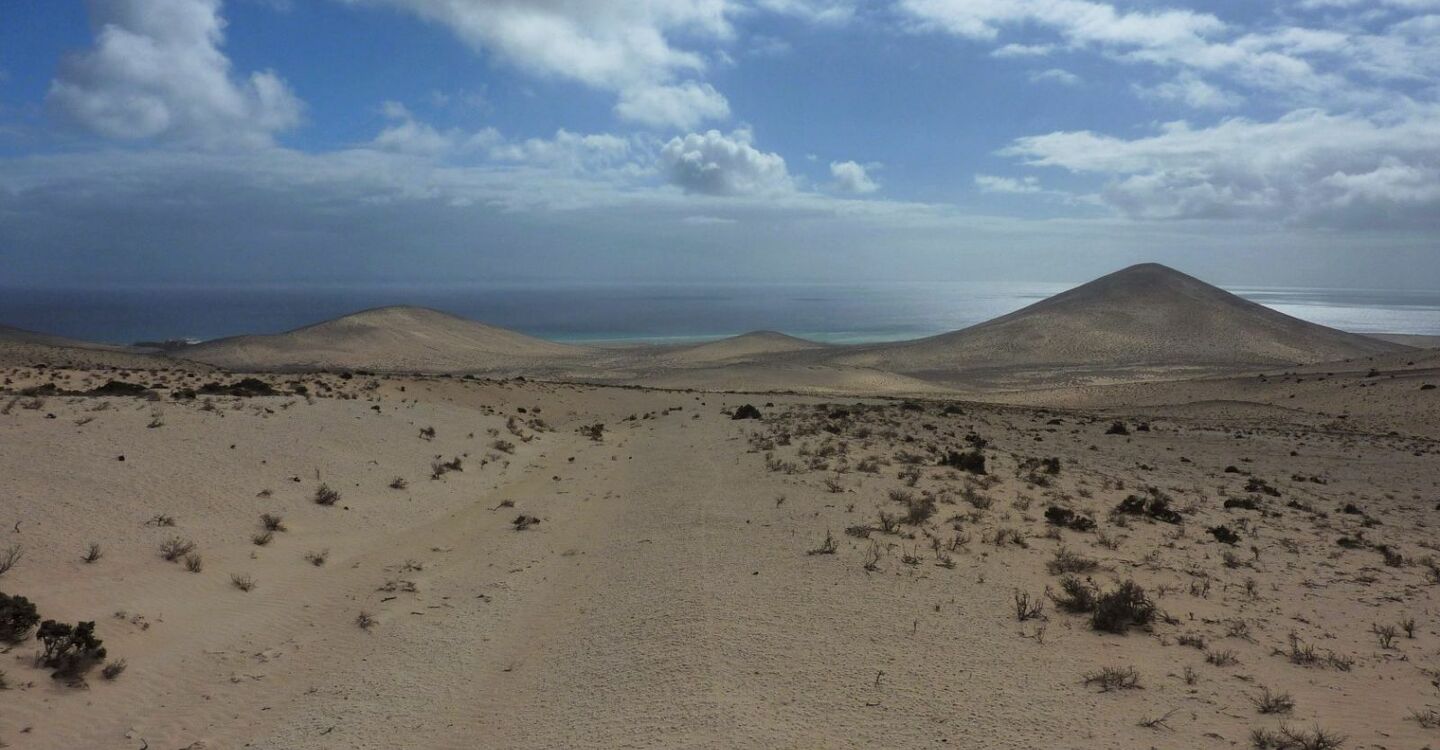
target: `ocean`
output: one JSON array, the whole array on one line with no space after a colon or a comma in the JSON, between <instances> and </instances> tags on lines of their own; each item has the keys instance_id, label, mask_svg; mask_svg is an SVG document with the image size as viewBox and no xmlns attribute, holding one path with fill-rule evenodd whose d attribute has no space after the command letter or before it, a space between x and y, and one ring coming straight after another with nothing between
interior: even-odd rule
<instances>
[{"instance_id":1,"label":"ocean","mask_svg":"<svg viewBox=\"0 0 1440 750\"><path fill-rule=\"evenodd\" d=\"M804 284L505 284L456 286L274 287L73 289L0 289L0 324L91 341L118 343L188 338L201 340L245 333L279 332L370 307L399 304L427 306L543 338L571 342L679 342L704 340L764 329L832 343L859 343L917 338L962 328L1015 310L1071 287L1063 284L948 282L916 283ZM1230 291L1293 316L1349 331L1440 335L1440 292L1264 287L1236 288Z\"/></svg>"}]
</instances>

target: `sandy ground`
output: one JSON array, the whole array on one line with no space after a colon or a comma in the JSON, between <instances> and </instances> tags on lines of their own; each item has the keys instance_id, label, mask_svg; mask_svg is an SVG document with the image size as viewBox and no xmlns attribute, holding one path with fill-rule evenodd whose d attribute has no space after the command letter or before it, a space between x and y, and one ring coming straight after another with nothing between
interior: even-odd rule
<instances>
[{"instance_id":1,"label":"sandy ground","mask_svg":"<svg viewBox=\"0 0 1440 750\"><path fill-rule=\"evenodd\" d=\"M94 620L110 658L129 665L114 681L94 669L73 686L37 667L34 636L1 655L0 741L16 748L1091 747L1251 748L1253 731L1335 732L1349 748L1419 748L1440 743L1440 646L1436 518L1440 511L1440 390L1420 390L1430 376L1420 360L1404 376L1299 374L1032 392L1012 404L707 393L530 382L324 374L259 376L287 395L174 397L178 390L241 377L197 370L140 372L9 367L0 414L0 550L19 544L24 556L0 578L0 591L28 596L47 619ZM1061 608L1062 576L1049 569L1064 548L1079 577L1106 591L1133 579L1158 609L1153 621L1117 634L1093 630L1089 616ZM152 396L20 395L36 384L80 392L114 379L165 386ZM1179 524L1114 511L1128 496L1167 496ZM175 537L195 542L200 572L160 558L160 544ZM1139 687L1104 691L1086 676L1134 668ZM939 465L945 455L979 447L987 474ZM1051 506L1093 518L1097 528L1077 531L1046 522ZM1294 701L1287 711L1262 715L1254 701L1267 688ZM282 516L285 529L258 545L263 512ZM1037 617L1017 619L1017 592L1043 604ZM728 412L750 402L764 419L732 420ZM313 501L321 483L341 493L331 507ZM1240 536L1231 546L1208 531L1221 525ZM92 542L104 553L92 564L80 559ZM1119 419L1130 434L1106 434Z\"/></svg>"}]
</instances>

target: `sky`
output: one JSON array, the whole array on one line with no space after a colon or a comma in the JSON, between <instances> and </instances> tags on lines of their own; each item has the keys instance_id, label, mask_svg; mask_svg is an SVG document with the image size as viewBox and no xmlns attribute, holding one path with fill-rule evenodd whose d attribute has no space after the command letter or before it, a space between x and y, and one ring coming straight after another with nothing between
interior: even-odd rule
<instances>
[{"instance_id":1,"label":"sky","mask_svg":"<svg viewBox=\"0 0 1440 750\"><path fill-rule=\"evenodd\" d=\"M0 6L0 287L589 281L1083 280L1137 261L1160 261L1218 283L1440 289L1440 0L515 0L53 0Z\"/></svg>"}]
</instances>

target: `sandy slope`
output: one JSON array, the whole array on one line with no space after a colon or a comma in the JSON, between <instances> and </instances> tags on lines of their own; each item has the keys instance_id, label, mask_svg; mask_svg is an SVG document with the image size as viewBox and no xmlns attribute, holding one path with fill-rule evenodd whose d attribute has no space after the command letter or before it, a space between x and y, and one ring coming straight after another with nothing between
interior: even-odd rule
<instances>
[{"instance_id":1,"label":"sandy slope","mask_svg":"<svg viewBox=\"0 0 1440 750\"><path fill-rule=\"evenodd\" d=\"M1111 369L1169 367L1232 369L1333 360L1399 350L1402 346L1305 322L1253 303L1156 263L1129 267L994 320L962 330L922 340L836 352L829 360L842 364L878 367L900 373L951 380L968 371L981 377L990 372L1045 374L1045 370L1078 366Z\"/></svg>"},{"instance_id":2,"label":"sandy slope","mask_svg":"<svg viewBox=\"0 0 1440 750\"><path fill-rule=\"evenodd\" d=\"M279 334L241 336L211 341L176 352L175 356L237 370L364 369L383 371L435 371L496 370L568 359L585 354L585 349L538 339L430 309L404 306L380 308L364 311Z\"/></svg>"},{"instance_id":3,"label":"sandy slope","mask_svg":"<svg viewBox=\"0 0 1440 750\"><path fill-rule=\"evenodd\" d=\"M1335 421L1309 404L1201 403L1209 384L1141 409L1149 431L1110 402L1102 415L1025 406L874 403L819 406L815 398L763 396L764 421L732 421L726 413L746 397L511 382L308 375L270 378L281 389L305 384L310 398L17 398L0 413L0 496L8 497L1 547L21 543L26 556L0 579L0 591L29 595L47 617L97 619L101 638L130 668L112 683L91 674L88 690L63 686L32 666L33 639L5 654L0 739L16 748L912 747L1244 747L1250 730L1317 726L1349 736L1347 747L1421 747L1438 737L1408 715L1440 706L1435 680L1437 586L1430 578L1439 447L1434 438ZM1089 576L1104 586L1133 577L1169 617L1123 636L1094 633L1084 617L1046 606L1043 620L1016 621L1012 594L1059 587L1046 565L1062 546L1099 561ZM1186 515L1179 526L1108 515L1123 496L1160 487ZM971 431L986 438L990 475L982 479L934 465L935 451L964 449ZM199 574L158 558L157 545L175 534L196 541L205 565ZM903 495L936 499L934 516L884 534L878 513L904 514ZM1042 511L1052 503L1094 515L1101 533L1051 530ZM1083 677L1106 666L1135 667L1144 689L1100 692ZM1291 634L1349 667L1295 664L1287 657ZM1264 686L1293 695L1289 715L1260 715L1251 700ZM1382 648L1370 628L1416 617L1416 633ZM1342 394L1412 404L1418 390L1377 385ZM261 547L252 542L262 512L282 514L287 528ZM1059 458L1055 476L1022 468L1026 457ZM335 507L311 502L320 481L342 492ZM463 470L431 479L431 462L459 457ZM12 372L16 387L50 380L52 371ZM1231 548L1205 532L1221 523L1243 538ZM1222 508L1224 498L1254 496L1263 511ZM1103 434L1117 415L1133 427L1129 437ZM106 553L93 565L78 559L92 540ZM576 429L598 421L606 426L598 442ZM248 594L231 586L231 574L254 576ZM837 540L835 554L813 554L828 532ZM1399 568L1385 564L1379 544L1403 556ZM521 532L511 522L522 513L541 521ZM146 524L159 513L174 515L174 528ZM1252 476L1279 495L1245 489ZM323 567L304 557L328 549Z\"/></svg>"},{"instance_id":4,"label":"sandy slope","mask_svg":"<svg viewBox=\"0 0 1440 750\"><path fill-rule=\"evenodd\" d=\"M756 331L716 341L676 349L665 353L663 357L666 361L686 365L707 364L726 361L758 359L765 356L826 348L821 344L771 331Z\"/></svg>"}]
</instances>

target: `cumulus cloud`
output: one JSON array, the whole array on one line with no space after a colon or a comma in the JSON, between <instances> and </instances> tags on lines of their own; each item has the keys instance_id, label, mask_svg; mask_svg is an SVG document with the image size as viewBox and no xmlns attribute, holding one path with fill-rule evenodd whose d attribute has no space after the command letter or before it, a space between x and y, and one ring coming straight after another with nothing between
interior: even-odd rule
<instances>
[{"instance_id":1,"label":"cumulus cloud","mask_svg":"<svg viewBox=\"0 0 1440 750\"><path fill-rule=\"evenodd\" d=\"M47 95L49 105L79 125L102 136L120 139L167 139L209 146L266 144L275 133L298 124L303 106L284 81L271 71L254 72L243 78L232 77L230 60L222 51L225 22L220 13L220 0L90 0L88 8L96 34L93 49L65 57Z\"/></svg>"},{"instance_id":2,"label":"cumulus cloud","mask_svg":"<svg viewBox=\"0 0 1440 750\"><path fill-rule=\"evenodd\" d=\"M1191 108L1217 110L1232 109L1244 103L1244 97L1213 85L1191 72L1185 71L1174 79L1149 87L1137 86L1136 90L1142 95L1150 98L1179 103Z\"/></svg>"},{"instance_id":3,"label":"cumulus cloud","mask_svg":"<svg viewBox=\"0 0 1440 750\"><path fill-rule=\"evenodd\" d=\"M722 120L729 117L730 111L727 99L709 84L689 81L678 85L653 85L630 88L622 91L615 109L616 114L624 119L656 127L674 127L686 131L708 120Z\"/></svg>"},{"instance_id":4,"label":"cumulus cloud","mask_svg":"<svg viewBox=\"0 0 1440 750\"><path fill-rule=\"evenodd\" d=\"M793 183L783 158L779 154L763 152L751 145L752 134L742 129L727 135L716 130L674 138L665 144L660 152L660 165L668 180L688 193L724 196L748 195L787 192L793 189Z\"/></svg>"},{"instance_id":5,"label":"cumulus cloud","mask_svg":"<svg viewBox=\"0 0 1440 750\"><path fill-rule=\"evenodd\" d=\"M856 9L856 0L756 0L758 7L768 11L801 17L812 22L829 23L842 23L850 20L854 17Z\"/></svg>"},{"instance_id":6,"label":"cumulus cloud","mask_svg":"<svg viewBox=\"0 0 1440 750\"><path fill-rule=\"evenodd\" d=\"M1031 194L1043 192L1038 179L1032 176L1018 178L981 174L975 174L974 179L974 185L983 192L990 193L1015 194Z\"/></svg>"},{"instance_id":7,"label":"cumulus cloud","mask_svg":"<svg viewBox=\"0 0 1440 750\"><path fill-rule=\"evenodd\" d=\"M653 150L638 147L634 139L606 133L585 134L559 129L552 138L508 139L492 126L471 131L458 128L439 129L416 118L403 104L394 101L382 104L381 111L392 121L367 144L373 150L428 158L437 162L475 161L543 168L557 173L640 177L653 173Z\"/></svg>"},{"instance_id":8,"label":"cumulus cloud","mask_svg":"<svg viewBox=\"0 0 1440 750\"><path fill-rule=\"evenodd\" d=\"M382 112L393 122L378 133L371 143L373 147L382 150L419 155L439 156L488 148L502 140L497 130L488 128L468 133L458 129L439 130L427 123L417 120L402 103L389 101L382 104Z\"/></svg>"},{"instance_id":9,"label":"cumulus cloud","mask_svg":"<svg viewBox=\"0 0 1440 750\"><path fill-rule=\"evenodd\" d=\"M868 167L853 161L831 162L829 166L834 189L840 192L859 195L872 193L877 191L879 186L868 173Z\"/></svg>"},{"instance_id":10,"label":"cumulus cloud","mask_svg":"<svg viewBox=\"0 0 1440 750\"><path fill-rule=\"evenodd\" d=\"M1226 22L1214 14L1181 8L1132 9L1132 5L1098 0L899 0L899 9L915 30L945 33L982 43L998 43L1005 34L1027 33L1025 43L1005 43L991 53L999 58L1045 54L1057 48L1073 52L1095 51L1118 63L1152 65L1193 74L1157 89L1157 95L1207 108L1217 108L1228 99L1222 92L1198 77L1224 76L1235 85L1263 91L1272 97L1283 97L1296 105L1391 106L1398 97L1375 87L1375 81L1426 81L1440 74L1440 40L1418 17L1397 21L1393 15L1353 20L1317 30L1294 24L1256 28ZM1397 12L1424 12L1432 0L1388 0L1387 6ZM1359 5L1341 1L1330 5Z\"/></svg>"},{"instance_id":11,"label":"cumulus cloud","mask_svg":"<svg viewBox=\"0 0 1440 750\"><path fill-rule=\"evenodd\" d=\"M710 42L729 40L734 34L729 17L736 9L730 0L342 0L347 3L393 7L446 26L470 45L532 74L569 80L618 94L617 116L646 124L687 128L702 121L728 117L728 102L712 87L692 82L673 84L678 77L702 73L708 65L704 53L676 46L671 39L679 37Z\"/></svg>"},{"instance_id":12,"label":"cumulus cloud","mask_svg":"<svg viewBox=\"0 0 1440 750\"><path fill-rule=\"evenodd\" d=\"M1207 128L1194 128L1184 122L1169 123L1152 136L1126 139L1083 131L1060 132L1018 139L1002 152L1037 167L1050 167L1107 178L1102 200L1128 215L1145 219L1248 219L1322 225L1379 225L1389 222L1440 225L1440 105L1416 105L1370 116L1358 114L1332 114L1316 109L1298 110L1271 122L1236 117Z\"/></svg>"},{"instance_id":13,"label":"cumulus cloud","mask_svg":"<svg viewBox=\"0 0 1440 750\"><path fill-rule=\"evenodd\" d=\"M1029 77L1032 82L1039 83L1056 83L1061 85L1070 86L1078 85L1081 81L1080 77L1066 70L1058 68L1051 68L1045 70L1032 73Z\"/></svg>"}]
</instances>

